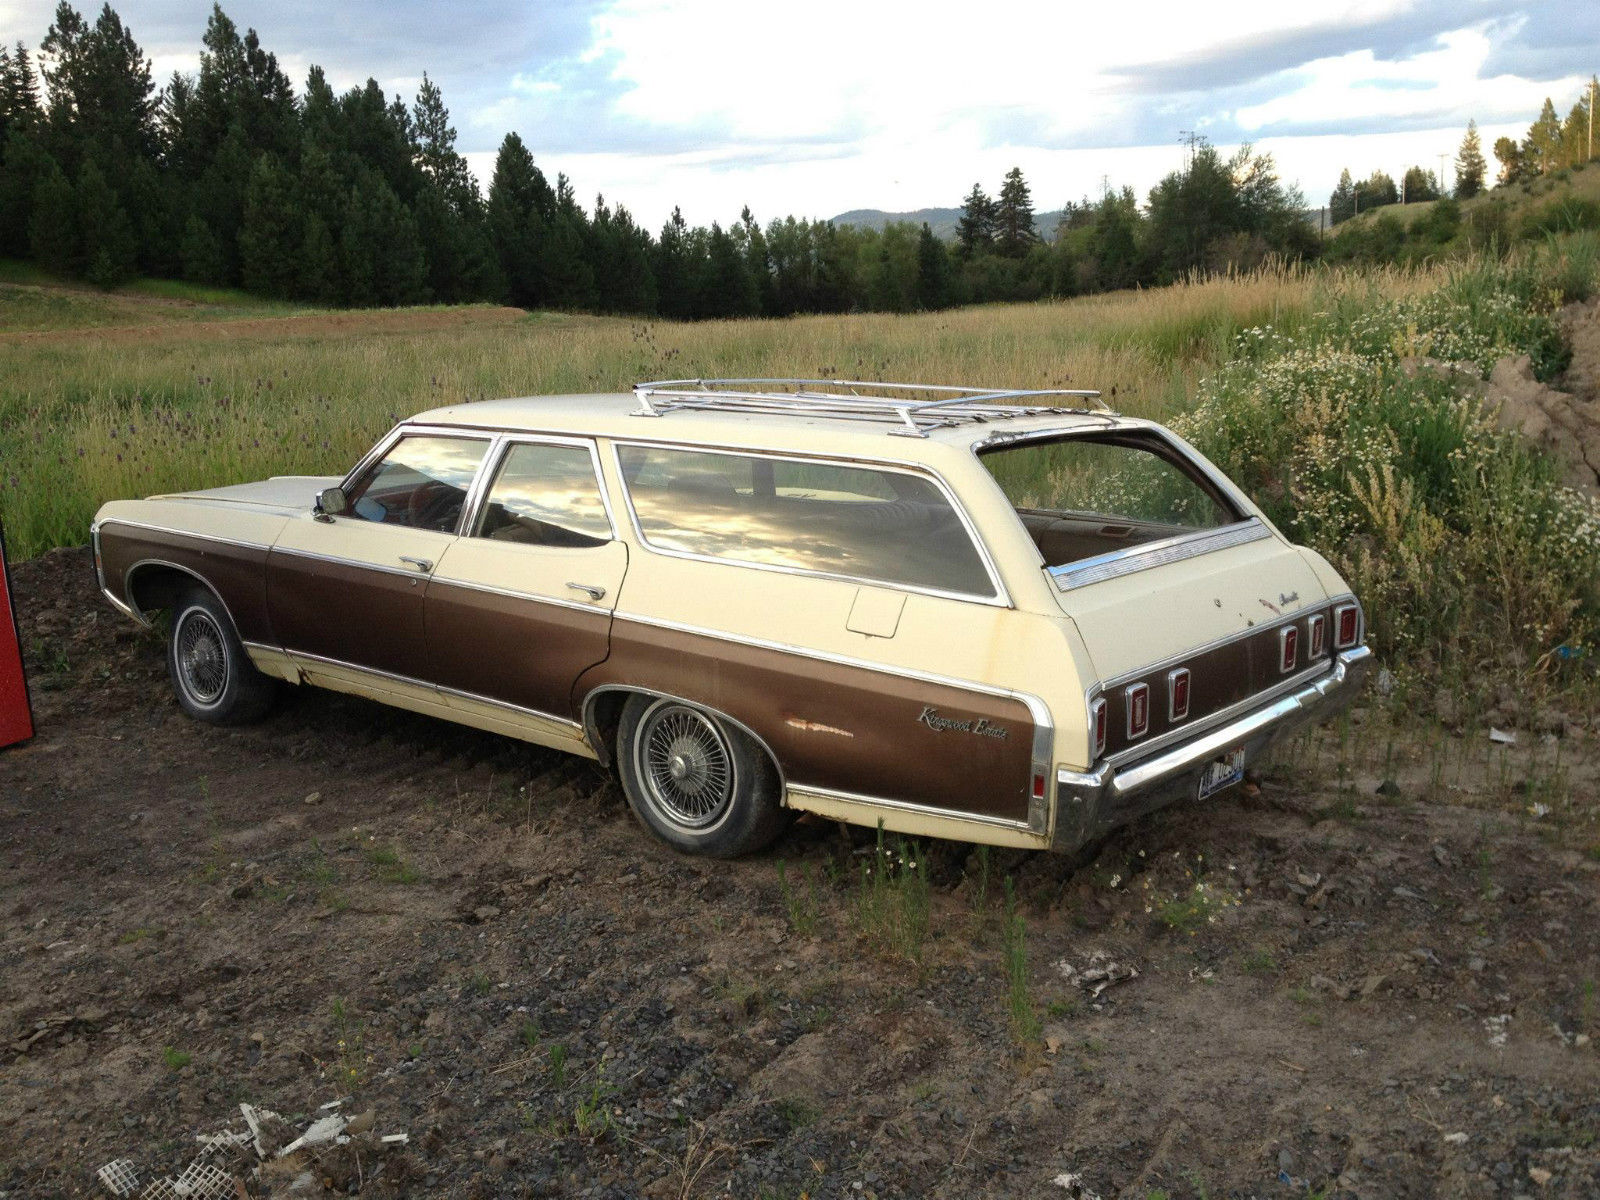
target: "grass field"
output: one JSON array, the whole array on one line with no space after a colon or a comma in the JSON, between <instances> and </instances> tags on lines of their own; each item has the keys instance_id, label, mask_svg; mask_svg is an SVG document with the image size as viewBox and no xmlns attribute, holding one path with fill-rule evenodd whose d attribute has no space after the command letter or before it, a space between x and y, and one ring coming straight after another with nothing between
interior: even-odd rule
<instances>
[{"instance_id":1,"label":"grass field","mask_svg":"<svg viewBox=\"0 0 1600 1200\"><path fill-rule=\"evenodd\" d=\"M691 324L536 313L490 307L322 313L268 305L225 293L152 295L149 286L108 295L0 278L0 503L12 557L26 559L54 546L82 544L93 512L104 500L296 472L341 473L398 417L451 402L507 395L622 389L642 379L694 376L835 376L1036 387L1099 387L1120 411L1163 418L1188 407L1198 380L1224 360L1238 331L1270 321L1288 329L1341 296L1410 294L1435 285L1431 273L1313 273L1268 269L1248 275L1046 304L989 307L909 316L874 314Z\"/></svg>"}]
</instances>

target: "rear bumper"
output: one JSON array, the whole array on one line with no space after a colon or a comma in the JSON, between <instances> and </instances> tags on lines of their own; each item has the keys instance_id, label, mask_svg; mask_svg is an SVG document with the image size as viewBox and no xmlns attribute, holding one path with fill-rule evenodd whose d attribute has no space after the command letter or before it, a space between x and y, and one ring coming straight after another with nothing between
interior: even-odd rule
<instances>
[{"instance_id":1,"label":"rear bumper","mask_svg":"<svg viewBox=\"0 0 1600 1200\"><path fill-rule=\"evenodd\" d=\"M1358 693L1373 656L1369 648L1360 646L1338 654L1331 669L1311 683L1173 748L1114 767L1107 763L1092 772L1058 770L1055 813L1051 842L1054 849L1071 850L1145 814L1182 799L1195 797L1203 769L1233 748L1245 746L1247 763L1254 760L1282 736L1308 723L1325 720L1345 710Z\"/></svg>"}]
</instances>

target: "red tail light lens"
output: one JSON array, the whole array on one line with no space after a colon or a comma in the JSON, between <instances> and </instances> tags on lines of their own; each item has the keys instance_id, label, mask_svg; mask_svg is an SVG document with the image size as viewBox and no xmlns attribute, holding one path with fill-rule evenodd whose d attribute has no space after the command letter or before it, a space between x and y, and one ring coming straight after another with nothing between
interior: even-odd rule
<instances>
[{"instance_id":1,"label":"red tail light lens","mask_svg":"<svg viewBox=\"0 0 1600 1200\"><path fill-rule=\"evenodd\" d=\"M1130 741L1144 736L1149 730L1150 705L1149 688L1146 684L1138 683L1128 687L1125 692L1125 698L1127 721L1127 735Z\"/></svg>"},{"instance_id":2,"label":"red tail light lens","mask_svg":"<svg viewBox=\"0 0 1600 1200\"><path fill-rule=\"evenodd\" d=\"M1106 752L1108 738L1107 701L1103 698L1098 698L1091 704L1091 733L1093 744L1093 757L1097 758Z\"/></svg>"},{"instance_id":3,"label":"red tail light lens","mask_svg":"<svg viewBox=\"0 0 1600 1200\"><path fill-rule=\"evenodd\" d=\"M1190 670L1182 668L1170 672L1168 676L1169 720L1175 722L1184 720L1188 716L1190 701Z\"/></svg>"},{"instance_id":4,"label":"red tail light lens","mask_svg":"<svg viewBox=\"0 0 1600 1200\"><path fill-rule=\"evenodd\" d=\"M1280 630L1280 672L1287 673L1293 671L1298 664L1299 658L1299 637L1300 631L1297 626L1290 626Z\"/></svg>"},{"instance_id":5,"label":"red tail light lens","mask_svg":"<svg viewBox=\"0 0 1600 1200\"><path fill-rule=\"evenodd\" d=\"M1312 660L1322 657L1326 646L1326 619L1319 614L1311 617L1308 623L1309 639L1308 657Z\"/></svg>"},{"instance_id":6,"label":"red tail light lens","mask_svg":"<svg viewBox=\"0 0 1600 1200\"><path fill-rule=\"evenodd\" d=\"M1342 650L1352 648L1358 643L1360 635L1360 616L1359 609L1354 603L1338 606L1335 611L1335 648Z\"/></svg>"}]
</instances>

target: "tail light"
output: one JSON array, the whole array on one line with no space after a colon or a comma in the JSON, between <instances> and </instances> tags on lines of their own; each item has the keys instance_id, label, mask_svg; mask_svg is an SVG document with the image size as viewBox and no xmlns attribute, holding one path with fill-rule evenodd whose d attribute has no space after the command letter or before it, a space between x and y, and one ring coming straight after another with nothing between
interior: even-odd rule
<instances>
[{"instance_id":1,"label":"tail light","mask_svg":"<svg viewBox=\"0 0 1600 1200\"><path fill-rule=\"evenodd\" d=\"M1326 648L1326 620L1323 615L1319 614L1311 617L1308 623L1309 639L1308 658L1315 661L1322 656Z\"/></svg>"},{"instance_id":2,"label":"tail light","mask_svg":"<svg viewBox=\"0 0 1600 1200\"><path fill-rule=\"evenodd\" d=\"M1106 752L1108 741L1108 726L1107 701L1102 697L1092 702L1090 710L1093 751L1092 758L1098 758Z\"/></svg>"},{"instance_id":3,"label":"tail light","mask_svg":"<svg viewBox=\"0 0 1600 1200\"><path fill-rule=\"evenodd\" d=\"M1335 629L1335 648L1341 650L1352 648L1357 645L1360 637L1360 614L1358 606L1352 603L1338 606L1334 611Z\"/></svg>"},{"instance_id":4,"label":"tail light","mask_svg":"<svg viewBox=\"0 0 1600 1200\"><path fill-rule=\"evenodd\" d=\"M1169 705L1169 720L1175 723L1183 720L1188 716L1190 701L1190 670L1183 668L1172 670L1167 676Z\"/></svg>"},{"instance_id":5,"label":"tail light","mask_svg":"<svg viewBox=\"0 0 1600 1200\"><path fill-rule=\"evenodd\" d=\"M1143 683L1137 683L1128 687L1125 692L1125 700L1127 720L1127 737L1132 740L1143 737L1149 730L1150 707L1149 686Z\"/></svg>"},{"instance_id":6,"label":"tail light","mask_svg":"<svg viewBox=\"0 0 1600 1200\"><path fill-rule=\"evenodd\" d=\"M1293 625L1280 629L1280 672L1287 674L1294 670L1299 660L1299 637L1300 631L1298 626Z\"/></svg>"}]
</instances>

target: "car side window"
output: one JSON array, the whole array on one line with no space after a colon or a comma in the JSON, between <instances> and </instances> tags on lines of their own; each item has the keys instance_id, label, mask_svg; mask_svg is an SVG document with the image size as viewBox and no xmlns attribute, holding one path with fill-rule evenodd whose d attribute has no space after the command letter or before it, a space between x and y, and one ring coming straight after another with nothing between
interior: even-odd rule
<instances>
[{"instance_id":1,"label":"car side window","mask_svg":"<svg viewBox=\"0 0 1600 1200\"><path fill-rule=\"evenodd\" d=\"M459 522L470 485L489 445L486 439L411 435L402 437L353 487L348 497L350 514L362 520L440 532L453 532Z\"/></svg>"},{"instance_id":2,"label":"car side window","mask_svg":"<svg viewBox=\"0 0 1600 1200\"><path fill-rule=\"evenodd\" d=\"M590 450L581 446L518 442L509 448L490 487L476 535L498 541L545 546L576 548L600 546L612 540L612 532Z\"/></svg>"}]
</instances>

